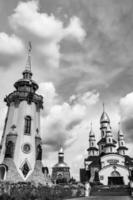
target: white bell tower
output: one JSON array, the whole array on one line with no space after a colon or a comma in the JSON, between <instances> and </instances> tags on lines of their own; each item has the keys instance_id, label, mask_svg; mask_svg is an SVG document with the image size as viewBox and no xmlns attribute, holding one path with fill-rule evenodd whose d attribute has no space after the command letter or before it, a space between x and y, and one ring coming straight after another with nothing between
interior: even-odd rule
<instances>
[{"instance_id":1,"label":"white bell tower","mask_svg":"<svg viewBox=\"0 0 133 200\"><path fill-rule=\"evenodd\" d=\"M40 132L40 110L43 109L43 97L37 94L36 91L38 88L38 84L32 80L31 63L31 44L29 41L28 57L25 69L23 73L23 77L14 83L15 90L11 93L4 99L7 104L8 108L7 116L5 121L5 125L1 142L0 169L0 179L10 181L16 182L21 181L32 181L38 183L46 184L47 181L42 172L42 150Z\"/></svg>"}]
</instances>

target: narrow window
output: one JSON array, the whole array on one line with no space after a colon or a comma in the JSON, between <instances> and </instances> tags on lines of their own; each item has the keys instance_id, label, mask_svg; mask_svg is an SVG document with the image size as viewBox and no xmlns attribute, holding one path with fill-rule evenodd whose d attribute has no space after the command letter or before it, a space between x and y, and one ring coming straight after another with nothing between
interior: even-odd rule
<instances>
[{"instance_id":1,"label":"narrow window","mask_svg":"<svg viewBox=\"0 0 133 200\"><path fill-rule=\"evenodd\" d=\"M14 145L12 141L9 141L6 145L6 147L5 158L13 158L14 149Z\"/></svg>"},{"instance_id":2,"label":"narrow window","mask_svg":"<svg viewBox=\"0 0 133 200\"><path fill-rule=\"evenodd\" d=\"M26 116L25 119L25 124L24 133L30 135L31 131L31 117L30 116Z\"/></svg>"}]
</instances>

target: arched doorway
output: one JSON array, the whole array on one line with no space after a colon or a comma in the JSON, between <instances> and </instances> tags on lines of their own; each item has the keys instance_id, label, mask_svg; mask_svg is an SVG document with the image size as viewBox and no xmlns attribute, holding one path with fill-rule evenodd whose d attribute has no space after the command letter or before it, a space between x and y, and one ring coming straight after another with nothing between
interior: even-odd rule
<instances>
[{"instance_id":1,"label":"arched doorway","mask_svg":"<svg viewBox=\"0 0 133 200\"><path fill-rule=\"evenodd\" d=\"M114 170L114 172L113 170L108 178L108 185L124 185L123 177L122 177L118 171Z\"/></svg>"},{"instance_id":2,"label":"arched doorway","mask_svg":"<svg viewBox=\"0 0 133 200\"><path fill-rule=\"evenodd\" d=\"M3 165L1 165L0 168L0 181L3 180L5 180L6 171L6 167Z\"/></svg>"}]
</instances>

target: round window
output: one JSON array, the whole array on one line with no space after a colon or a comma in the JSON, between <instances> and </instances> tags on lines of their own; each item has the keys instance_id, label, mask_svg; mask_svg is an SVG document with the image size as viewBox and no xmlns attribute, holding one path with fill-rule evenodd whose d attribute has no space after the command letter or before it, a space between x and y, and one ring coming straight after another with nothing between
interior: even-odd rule
<instances>
[{"instance_id":1,"label":"round window","mask_svg":"<svg viewBox=\"0 0 133 200\"><path fill-rule=\"evenodd\" d=\"M31 149L31 148L30 144L24 144L22 150L23 148L23 152L26 153L30 153Z\"/></svg>"}]
</instances>

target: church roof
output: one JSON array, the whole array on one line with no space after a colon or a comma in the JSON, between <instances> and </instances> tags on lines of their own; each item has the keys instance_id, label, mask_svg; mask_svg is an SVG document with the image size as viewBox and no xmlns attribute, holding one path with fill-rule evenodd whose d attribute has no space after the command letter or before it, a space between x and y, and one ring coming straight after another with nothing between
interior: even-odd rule
<instances>
[{"instance_id":1,"label":"church roof","mask_svg":"<svg viewBox=\"0 0 133 200\"><path fill-rule=\"evenodd\" d=\"M129 149L125 146L121 146L116 149L118 150L127 150Z\"/></svg>"},{"instance_id":2,"label":"church roof","mask_svg":"<svg viewBox=\"0 0 133 200\"><path fill-rule=\"evenodd\" d=\"M107 143L107 145L106 143L104 147L116 147L116 145L112 143Z\"/></svg>"},{"instance_id":3,"label":"church roof","mask_svg":"<svg viewBox=\"0 0 133 200\"><path fill-rule=\"evenodd\" d=\"M69 166L64 162L59 163L55 164L53 168L69 168Z\"/></svg>"},{"instance_id":4,"label":"church roof","mask_svg":"<svg viewBox=\"0 0 133 200\"><path fill-rule=\"evenodd\" d=\"M97 145L98 143L98 145L102 143L106 143L106 138L102 138L98 141ZM116 144L117 143L113 138L113 143Z\"/></svg>"},{"instance_id":5,"label":"church roof","mask_svg":"<svg viewBox=\"0 0 133 200\"><path fill-rule=\"evenodd\" d=\"M100 161L100 157L96 157L98 158L95 158L91 164L90 163L89 167L94 167L92 166L96 167L100 167L101 166Z\"/></svg>"},{"instance_id":6,"label":"church roof","mask_svg":"<svg viewBox=\"0 0 133 200\"><path fill-rule=\"evenodd\" d=\"M90 147L86 150L89 151L93 150L98 151L98 148L94 147Z\"/></svg>"},{"instance_id":7,"label":"church roof","mask_svg":"<svg viewBox=\"0 0 133 200\"><path fill-rule=\"evenodd\" d=\"M133 166L133 158L129 157L131 156L125 155L125 164Z\"/></svg>"}]
</instances>

